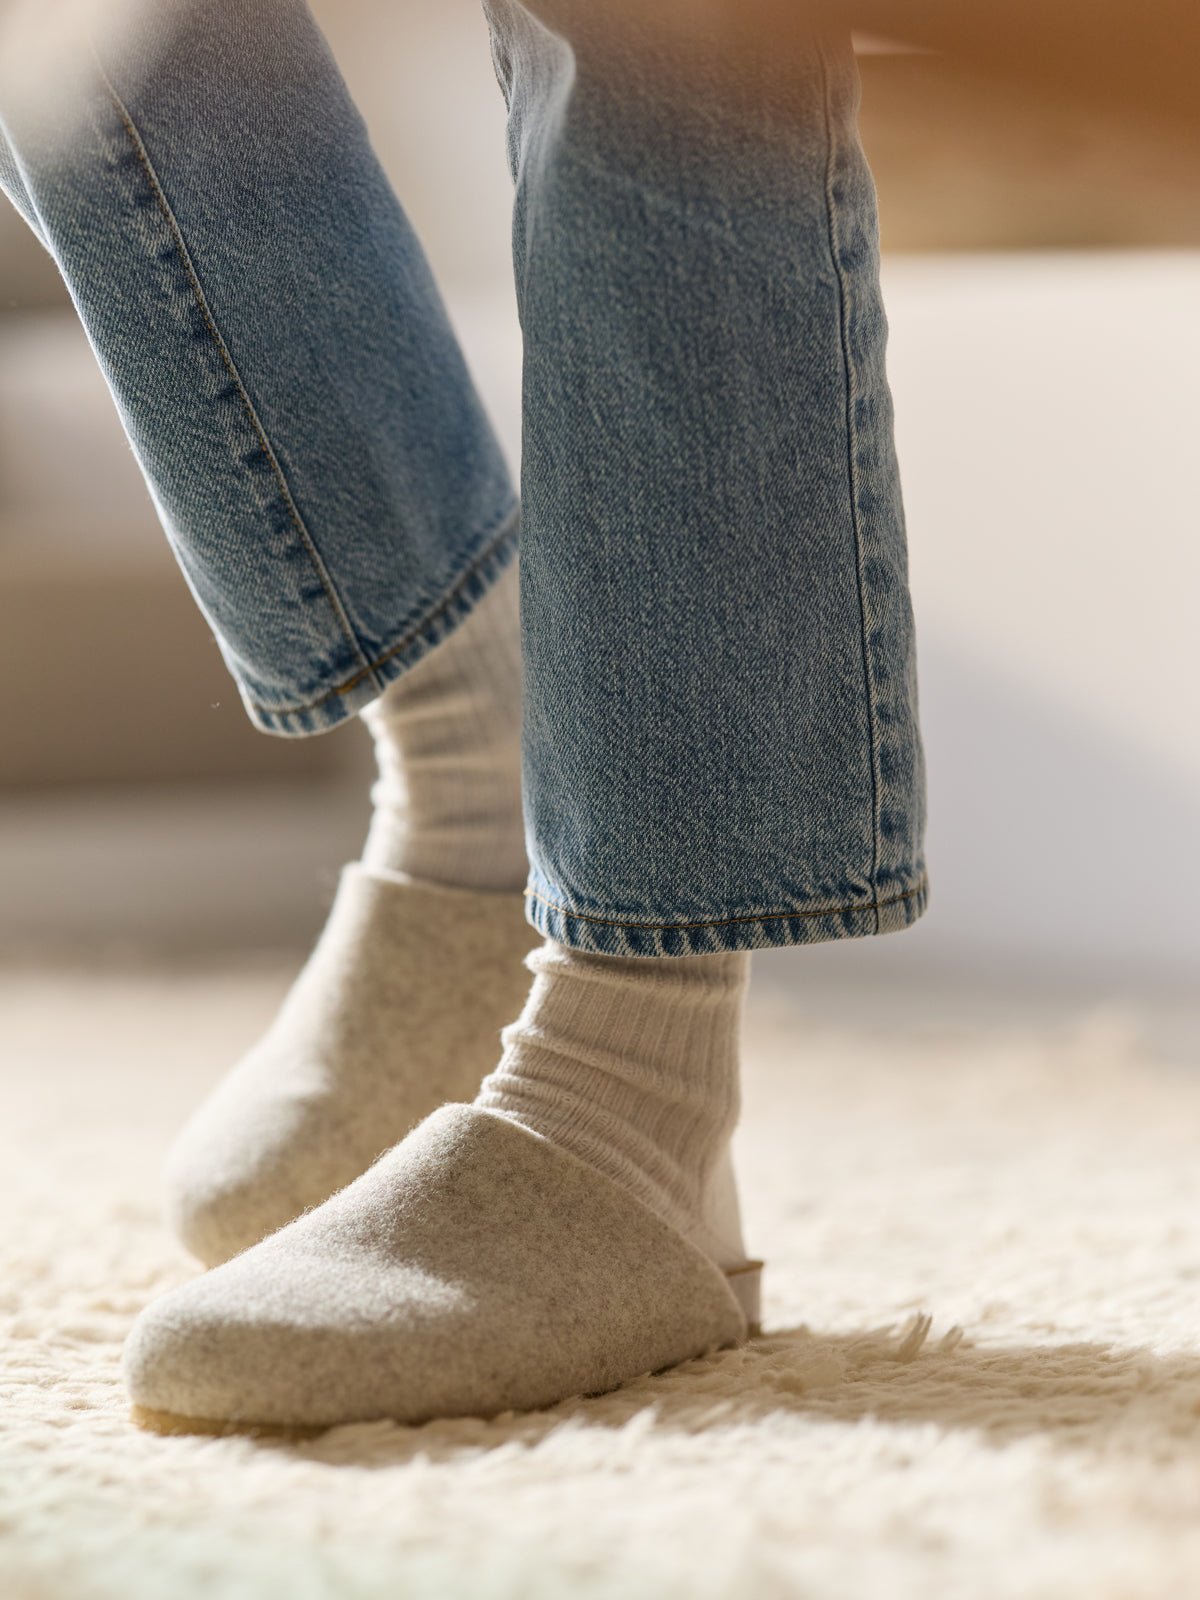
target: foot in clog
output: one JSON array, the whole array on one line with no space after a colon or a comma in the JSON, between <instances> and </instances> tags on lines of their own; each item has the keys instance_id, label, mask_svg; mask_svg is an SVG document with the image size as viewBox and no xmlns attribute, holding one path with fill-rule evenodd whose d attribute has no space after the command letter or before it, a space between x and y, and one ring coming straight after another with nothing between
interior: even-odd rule
<instances>
[{"instance_id":1,"label":"foot in clog","mask_svg":"<svg viewBox=\"0 0 1200 1600\"><path fill-rule=\"evenodd\" d=\"M314 1429L387 1417L403 1423L544 1407L571 1396L594 1393L746 1338L749 1327L731 1276L636 1196L549 1140L479 1106L450 1105L432 1115L346 1189L227 1264L165 1294L138 1318L123 1355L126 1382L139 1421L158 1427Z\"/></svg>"}]
</instances>

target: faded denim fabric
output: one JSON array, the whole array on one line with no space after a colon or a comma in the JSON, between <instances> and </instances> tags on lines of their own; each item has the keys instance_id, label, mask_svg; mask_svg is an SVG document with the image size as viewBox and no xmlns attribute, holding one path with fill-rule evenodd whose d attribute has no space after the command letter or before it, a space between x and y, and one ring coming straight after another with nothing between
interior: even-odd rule
<instances>
[{"instance_id":1,"label":"faded denim fabric","mask_svg":"<svg viewBox=\"0 0 1200 1600\"><path fill-rule=\"evenodd\" d=\"M771 46L739 52L699 31L680 55L667 54L647 6L607 28L608 6L567 0L486 0L516 185L514 259L525 346L521 557L529 917L548 935L598 953L681 955L864 935L907 926L925 907L923 783L903 518L885 371L874 190L856 135L857 79L848 43L796 22ZM317 30L294 0L191 0L157 9L136 50L110 62L69 145L8 121L0 178L58 257L182 563L258 725L285 733L319 732L359 708L463 617L513 551L515 499L425 266Z\"/></svg>"},{"instance_id":2,"label":"faded denim fabric","mask_svg":"<svg viewBox=\"0 0 1200 1600\"><path fill-rule=\"evenodd\" d=\"M62 139L62 121L0 107L16 199L56 257L109 383L168 536L257 726L287 735L322 731L363 707L465 614L516 548L517 499L419 246L371 150L365 130L320 32L299 0L153 0L115 60L98 41L102 71L75 75L70 139Z\"/></svg>"}]
</instances>

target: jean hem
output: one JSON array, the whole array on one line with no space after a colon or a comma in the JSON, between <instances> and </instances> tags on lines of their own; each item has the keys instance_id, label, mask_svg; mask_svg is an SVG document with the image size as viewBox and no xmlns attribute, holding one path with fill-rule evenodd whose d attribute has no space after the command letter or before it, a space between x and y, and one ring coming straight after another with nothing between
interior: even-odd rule
<instances>
[{"instance_id":1,"label":"jean hem","mask_svg":"<svg viewBox=\"0 0 1200 1600\"><path fill-rule=\"evenodd\" d=\"M303 705L274 706L263 703L243 683L238 686L248 716L259 731L289 737L305 737L328 731L362 710L453 631L467 617L513 559L518 545L520 515L518 506L507 515L499 533L453 579L433 607L348 678L336 683Z\"/></svg>"},{"instance_id":2,"label":"jean hem","mask_svg":"<svg viewBox=\"0 0 1200 1600\"><path fill-rule=\"evenodd\" d=\"M802 945L899 931L915 922L925 911L928 900L928 881L924 874L908 887L899 882L894 890L875 899L835 906L796 906L780 912L752 912L696 921L672 922L642 921L596 911L578 912L534 888L525 889L526 917L538 931L569 947L591 953L638 957L688 956Z\"/></svg>"}]
</instances>

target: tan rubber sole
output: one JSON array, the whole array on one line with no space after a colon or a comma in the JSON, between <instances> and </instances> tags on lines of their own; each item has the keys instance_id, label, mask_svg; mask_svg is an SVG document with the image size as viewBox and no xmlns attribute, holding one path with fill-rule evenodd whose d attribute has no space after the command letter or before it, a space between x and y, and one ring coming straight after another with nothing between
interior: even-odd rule
<instances>
[{"instance_id":1,"label":"tan rubber sole","mask_svg":"<svg viewBox=\"0 0 1200 1600\"><path fill-rule=\"evenodd\" d=\"M312 1425L255 1423L247 1421L223 1421L192 1417L134 1405L130 1410L130 1420L141 1429L164 1436L200 1435L215 1437L239 1436L253 1438L302 1441L319 1437L337 1424Z\"/></svg>"}]
</instances>

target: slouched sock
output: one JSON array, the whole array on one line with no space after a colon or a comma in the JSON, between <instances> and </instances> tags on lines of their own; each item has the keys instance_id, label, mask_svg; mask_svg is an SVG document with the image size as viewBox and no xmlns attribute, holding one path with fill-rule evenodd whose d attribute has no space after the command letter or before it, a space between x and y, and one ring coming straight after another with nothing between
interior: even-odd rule
<instances>
[{"instance_id":1,"label":"slouched sock","mask_svg":"<svg viewBox=\"0 0 1200 1600\"><path fill-rule=\"evenodd\" d=\"M372 789L373 815L361 862L368 871L396 872L430 884L487 891L520 889L526 873L521 800L521 665L517 567L513 562L459 627L360 713L373 738L379 775Z\"/></svg>"},{"instance_id":2,"label":"slouched sock","mask_svg":"<svg viewBox=\"0 0 1200 1600\"><path fill-rule=\"evenodd\" d=\"M724 1270L745 1260L728 1146L739 1108L739 1030L750 960L744 952L677 958L617 958L580 952L549 940L525 959L535 978L521 1017L503 1032L504 1051L499 1065L484 1081L476 1103L546 1138L631 1192L700 1248Z\"/></svg>"}]
</instances>

